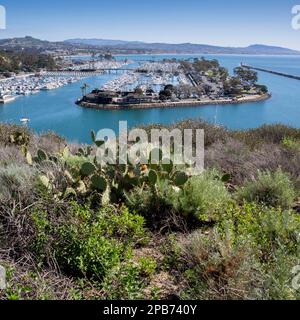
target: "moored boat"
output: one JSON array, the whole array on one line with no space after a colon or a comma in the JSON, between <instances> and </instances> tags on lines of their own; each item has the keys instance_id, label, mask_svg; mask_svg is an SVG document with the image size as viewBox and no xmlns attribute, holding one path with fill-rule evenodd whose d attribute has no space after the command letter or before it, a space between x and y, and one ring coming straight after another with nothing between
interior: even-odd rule
<instances>
[{"instance_id":1,"label":"moored boat","mask_svg":"<svg viewBox=\"0 0 300 320\"><path fill-rule=\"evenodd\" d=\"M2 104L14 101L16 97L12 95L0 95L0 103L2 103Z\"/></svg>"}]
</instances>

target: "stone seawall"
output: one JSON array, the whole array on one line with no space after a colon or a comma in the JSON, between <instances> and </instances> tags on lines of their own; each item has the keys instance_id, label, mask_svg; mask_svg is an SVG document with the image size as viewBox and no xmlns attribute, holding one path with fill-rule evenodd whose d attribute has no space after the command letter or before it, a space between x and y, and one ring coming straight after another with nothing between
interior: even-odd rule
<instances>
[{"instance_id":1,"label":"stone seawall","mask_svg":"<svg viewBox=\"0 0 300 320\"><path fill-rule=\"evenodd\" d=\"M183 107L194 106L215 105L238 104L263 101L271 98L271 94L265 94L263 95L255 95L241 98L234 100L221 99L219 100L200 100L202 101L194 100L184 100L176 102L171 102L149 103L134 104L122 105L112 104L102 105L89 103L81 101L78 101L77 104L84 108L88 108L100 110L113 110L140 109L163 108L168 108Z\"/></svg>"}]
</instances>

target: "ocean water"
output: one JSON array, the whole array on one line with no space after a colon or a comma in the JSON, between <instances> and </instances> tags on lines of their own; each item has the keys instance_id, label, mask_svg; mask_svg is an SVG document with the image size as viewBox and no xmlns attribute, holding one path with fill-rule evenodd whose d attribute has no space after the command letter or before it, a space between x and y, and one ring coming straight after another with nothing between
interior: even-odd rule
<instances>
[{"instance_id":1,"label":"ocean water","mask_svg":"<svg viewBox=\"0 0 300 320\"><path fill-rule=\"evenodd\" d=\"M109 128L118 132L119 121L127 121L129 128L140 124L159 123L166 124L185 119L200 118L234 129L254 128L266 123L282 123L300 128L300 81L265 73L259 72L259 82L268 86L273 98L262 102L237 105L218 105L164 109L132 110L113 111L105 110L101 111L81 108L74 103L81 94L80 86L84 83L88 83L91 89L99 87L117 75L103 75L86 79L52 91L42 92L32 96L20 97L15 101L4 105L0 105L0 122L11 122L19 124L19 119L24 116L31 119L29 126L39 133L52 130L72 141L90 143L90 133L92 129L97 131L103 128ZM208 55L207 58L217 58L224 67L228 68L230 72L242 62L253 66L265 68L300 76L300 56L268 56ZM140 55L126 57L137 62L144 60L158 60L175 57L182 58L199 57L199 55L158 55L154 56ZM118 59L124 59L126 56L119 56Z\"/></svg>"}]
</instances>

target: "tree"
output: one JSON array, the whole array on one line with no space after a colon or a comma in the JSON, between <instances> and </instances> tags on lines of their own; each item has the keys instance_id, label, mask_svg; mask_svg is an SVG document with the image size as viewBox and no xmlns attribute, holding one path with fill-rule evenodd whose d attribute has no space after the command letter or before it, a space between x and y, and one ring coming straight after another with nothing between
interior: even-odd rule
<instances>
[{"instance_id":1,"label":"tree","mask_svg":"<svg viewBox=\"0 0 300 320\"><path fill-rule=\"evenodd\" d=\"M142 88L138 87L136 87L134 91L135 94L139 95L143 95L144 93Z\"/></svg>"},{"instance_id":2,"label":"tree","mask_svg":"<svg viewBox=\"0 0 300 320\"><path fill-rule=\"evenodd\" d=\"M258 89L262 94L264 94L268 93L268 87L265 85L257 85L255 86L257 90Z\"/></svg>"},{"instance_id":3,"label":"tree","mask_svg":"<svg viewBox=\"0 0 300 320\"><path fill-rule=\"evenodd\" d=\"M224 94L227 95L238 95L241 93L242 89L242 84L240 78L236 77L233 77L223 83Z\"/></svg>"},{"instance_id":4,"label":"tree","mask_svg":"<svg viewBox=\"0 0 300 320\"><path fill-rule=\"evenodd\" d=\"M238 67L234 69L234 71L235 75L240 78L243 83L244 84L253 87L255 84L258 80L257 72L254 71L246 68L240 67Z\"/></svg>"},{"instance_id":5,"label":"tree","mask_svg":"<svg viewBox=\"0 0 300 320\"><path fill-rule=\"evenodd\" d=\"M189 98L192 94L193 87L189 85L185 84L182 84L177 87L177 97L182 98Z\"/></svg>"},{"instance_id":6,"label":"tree","mask_svg":"<svg viewBox=\"0 0 300 320\"><path fill-rule=\"evenodd\" d=\"M168 90L164 90L160 91L159 95L159 99L163 101L168 100L172 98L172 91L167 89Z\"/></svg>"},{"instance_id":7,"label":"tree","mask_svg":"<svg viewBox=\"0 0 300 320\"><path fill-rule=\"evenodd\" d=\"M165 86L164 89L164 90L168 90L172 92L176 91L175 90L175 87L171 84L169 84Z\"/></svg>"},{"instance_id":8,"label":"tree","mask_svg":"<svg viewBox=\"0 0 300 320\"><path fill-rule=\"evenodd\" d=\"M229 76L229 73L227 69L223 67L220 67L219 70L220 78L222 81L226 81Z\"/></svg>"},{"instance_id":9,"label":"tree","mask_svg":"<svg viewBox=\"0 0 300 320\"><path fill-rule=\"evenodd\" d=\"M84 83L82 87L81 88L83 97L84 96L85 96L87 92L87 88L89 88L89 85L85 83Z\"/></svg>"}]
</instances>

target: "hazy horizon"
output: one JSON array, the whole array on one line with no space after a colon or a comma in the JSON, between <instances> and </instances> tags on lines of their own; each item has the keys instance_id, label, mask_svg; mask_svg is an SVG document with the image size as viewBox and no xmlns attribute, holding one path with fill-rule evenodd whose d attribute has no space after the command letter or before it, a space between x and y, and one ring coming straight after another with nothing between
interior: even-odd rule
<instances>
[{"instance_id":1,"label":"hazy horizon","mask_svg":"<svg viewBox=\"0 0 300 320\"><path fill-rule=\"evenodd\" d=\"M78 37L71 38L60 40L51 40L43 38L37 38L29 34L27 34L23 36L13 37L4 38L0 37L0 40L16 38L20 38L31 37L35 39L43 41L56 42L63 42L71 40L95 40L112 41L133 42L137 42L149 44L168 44L175 45L186 44L205 45L217 47L223 47L216 44L201 43L189 42L164 42L156 41L150 42L142 40L133 40L121 39L101 38L102 37L96 38L92 38L88 37L84 38ZM238 47L230 45L229 45L225 47L232 48L244 48L257 45L268 46L281 47L283 46L275 45L270 45L263 43L249 43L249 44L242 47ZM288 49L296 50L300 52L300 49L295 49L286 47L282 47Z\"/></svg>"}]
</instances>

